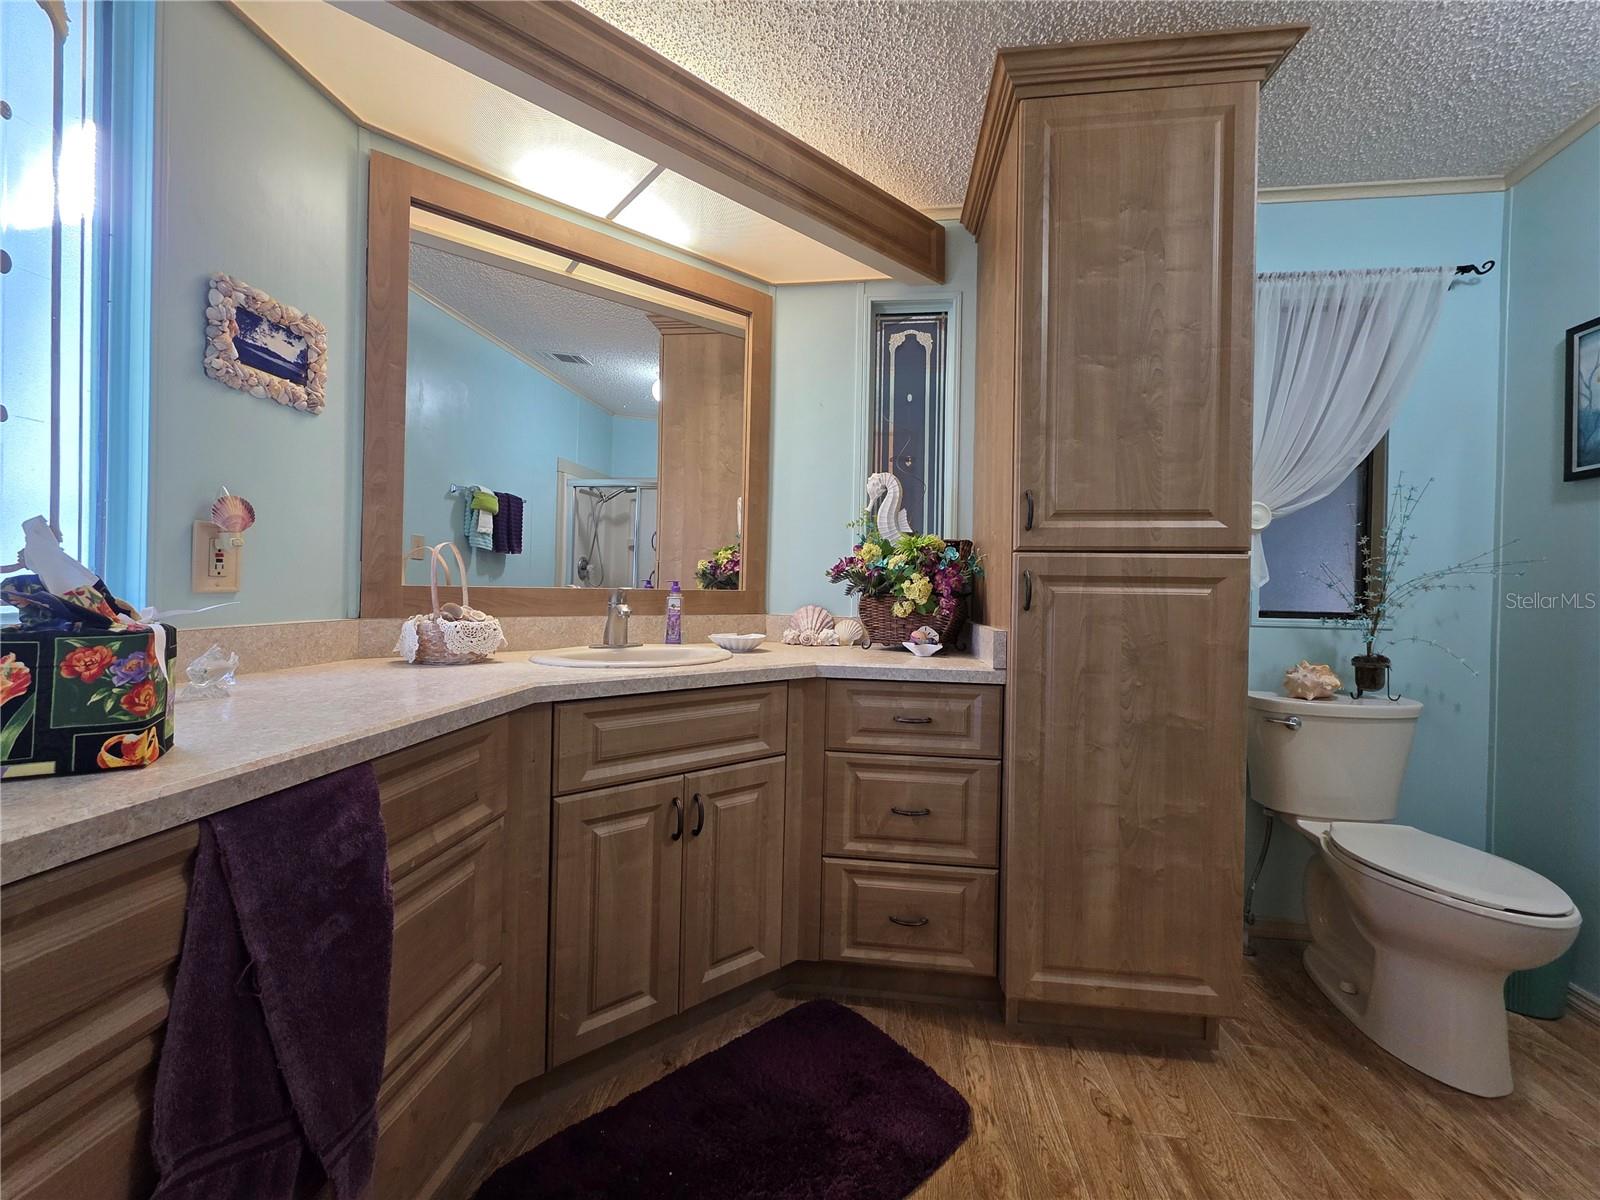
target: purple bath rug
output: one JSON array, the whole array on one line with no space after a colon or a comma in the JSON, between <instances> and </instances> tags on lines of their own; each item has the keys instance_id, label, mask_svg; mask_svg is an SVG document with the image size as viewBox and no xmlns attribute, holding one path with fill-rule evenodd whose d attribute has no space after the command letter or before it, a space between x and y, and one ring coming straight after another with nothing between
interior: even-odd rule
<instances>
[{"instance_id":1,"label":"purple bath rug","mask_svg":"<svg viewBox=\"0 0 1600 1200\"><path fill-rule=\"evenodd\" d=\"M816 1000L796 1007L540 1144L498 1170L476 1194L476 1200L672 1200L897 1200L911 1193L964 1141L970 1131L970 1110L964 1098L928 1067L869 1021L832 1001Z\"/></svg>"}]
</instances>

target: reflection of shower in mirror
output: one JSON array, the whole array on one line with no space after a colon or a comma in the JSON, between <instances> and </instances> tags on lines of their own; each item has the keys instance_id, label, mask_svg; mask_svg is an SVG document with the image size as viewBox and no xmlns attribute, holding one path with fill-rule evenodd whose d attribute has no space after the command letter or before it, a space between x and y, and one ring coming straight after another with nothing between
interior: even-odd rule
<instances>
[{"instance_id":1,"label":"reflection of shower in mirror","mask_svg":"<svg viewBox=\"0 0 1600 1200\"><path fill-rule=\"evenodd\" d=\"M656 585L656 483L652 480L598 479L569 479L570 496L565 507L568 527L560 532L566 549L563 585L571 587L652 587Z\"/></svg>"}]
</instances>

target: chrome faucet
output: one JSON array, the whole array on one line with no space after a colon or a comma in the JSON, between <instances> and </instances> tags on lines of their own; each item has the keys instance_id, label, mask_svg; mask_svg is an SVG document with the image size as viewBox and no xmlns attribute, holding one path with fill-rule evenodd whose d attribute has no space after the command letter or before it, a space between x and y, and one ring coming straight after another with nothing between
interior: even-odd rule
<instances>
[{"instance_id":1,"label":"chrome faucet","mask_svg":"<svg viewBox=\"0 0 1600 1200\"><path fill-rule=\"evenodd\" d=\"M628 641L628 625L632 610L626 602L626 590L621 588L615 588L609 597L603 643L591 644L591 648L618 649L638 646L642 644Z\"/></svg>"}]
</instances>

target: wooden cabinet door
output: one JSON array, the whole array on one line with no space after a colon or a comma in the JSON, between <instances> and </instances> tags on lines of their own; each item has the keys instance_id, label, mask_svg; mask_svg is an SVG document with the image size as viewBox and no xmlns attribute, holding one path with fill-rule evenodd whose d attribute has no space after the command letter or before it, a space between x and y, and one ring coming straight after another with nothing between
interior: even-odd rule
<instances>
[{"instance_id":1,"label":"wooden cabinet door","mask_svg":"<svg viewBox=\"0 0 1600 1200\"><path fill-rule=\"evenodd\" d=\"M1251 429L1254 194L1258 84L1247 82L1031 99L1022 103L1017 403L1017 549L1242 550L1248 548Z\"/></svg>"},{"instance_id":2,"label":"wooden cabinet door","mask_svg":"<svg viewBox=\"0 0 1600 1200\"><path fill-rule=\"evenodd\" d=\"M778 968L781 954L785 799L783 758L698 772L684 778L684 792L688 799L689 832L686 838L681 1001L684 1009Z\"/></svg>"},{"instance_id":3,"label":"wooden cabinet door","mask_svg":"<svg viewBox=\"0 0 1600 1200\"><path fill-rule=\"evenodd\" d=\"M683 855L681 842L686 833L682 776L667 780L626 785L561 798L555 803L553 904L551 914L550 1061L555 1066L678 1012L679 1006L680 911Z\"/></svg>"},{"instance_id":4,"label":"wooden cabinet door","mask_svg":"<svg viewBox=\"0 0 1600 1200\"><path fill-rule=\"evenodd\" d=\"M1005 784L1004 986L1008 999L1207 1015L1231 1013L1239 984L1248 574L1247 556L1018 555L1014 646L1007 691L1011 752Z\"/></svg>"}]
</instances>

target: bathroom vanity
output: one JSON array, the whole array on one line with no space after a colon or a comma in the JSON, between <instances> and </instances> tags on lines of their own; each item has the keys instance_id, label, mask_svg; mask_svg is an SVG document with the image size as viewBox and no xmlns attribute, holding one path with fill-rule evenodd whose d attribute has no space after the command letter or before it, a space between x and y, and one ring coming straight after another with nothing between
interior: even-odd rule
<instances>
[{"instance_id":1,"label":"bathroom vanity","mask_svg":"<svg viewBox=\"0 0 1600 1200\"><path fill-rule=\"evenodd\" d=\"M7 883L3 893L4 1163L8 1197L90 1199L147 1196L155 1180L148 1149L150 1102L180 945L197 817L304 777L368 759L377 767L395 903L395 945L375 1196L431 1197L512 1089L625 1038L648 1042L655 1024L738 988L776 986L811 968L827 983L997 999L1002 673L976 660L785 648L695 669L599 674L505 662L440 674L365 661L251 677L233 701L186 709L179 752L157 768L112 779L67 779L8 788ZM304 755L258 749L274 738L239 722L256 712L300 728ZM24 831L65 792L53 830ZM129 840L125 831L182 816L169 829ZM300 717L282 714L283 696L302 696Z\"/></svg>"}]
</instances>

